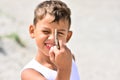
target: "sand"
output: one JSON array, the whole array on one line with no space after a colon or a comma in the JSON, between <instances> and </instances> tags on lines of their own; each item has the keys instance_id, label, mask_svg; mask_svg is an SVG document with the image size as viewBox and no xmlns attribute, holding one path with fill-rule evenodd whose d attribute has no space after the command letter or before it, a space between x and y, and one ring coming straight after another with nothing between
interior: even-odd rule
<instances>
[{"instance_id":1,"label":"sand","mask_svg":"<svg viewBox=\"0 0 120 80\"><path fill-rule=\"evenodd\" d=\"M68 45L71 50L75 55L77 64L81 78L81 80L120 80L120 0L69 0L62 0L64 1L69 5L72 11L72 21L71 30L73 31L73 35L72 38L68 44ZM5 37L1 39L0 40L0 80L20 80L20 71L24 65L32 59L36 53L36 48L34 44L34 40L31 39L28 32L28 26L32 23L33 15L33 11L35 7L40 1L41 0L1 0L0 3L0 36L10 35L8 34L14 33L18 34L20 38L26 46L27 47L23 47L18 44L13 38L9 38Z\"/></svg>"}]
</instances>

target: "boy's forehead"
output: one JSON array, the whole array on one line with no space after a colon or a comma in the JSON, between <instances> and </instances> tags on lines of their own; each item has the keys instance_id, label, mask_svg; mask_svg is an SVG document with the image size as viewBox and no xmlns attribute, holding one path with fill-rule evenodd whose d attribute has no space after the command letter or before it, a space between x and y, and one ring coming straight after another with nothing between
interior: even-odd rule
<instances>
[{"instance_id":1,"label":"boy's forehead","mask_svg":"<svg viewBox=\"0 0 120 80\"><path fill-rule=\"evenodd\" d=\"M55 17L51 15L47 14L42 18L44 19L41 19L51 23L53 20L54 22Z\"/></svg>"},{"instance_id":2,"label":"boy's forehead","mask_svg":"<svg viewBox=\"0 0 120 80\"><path fill-rule=\"evenodd\" d=\"M43 23L44 24L54 24L55 22L56 25L60 25L64 27L69 28L69 21L65 19L61 19L58 21L54 21L55 17L51 15L47 14L48 15L45 15L43 19L38 21L39 24L39 21Z\"/></svg>"}]
</instances>

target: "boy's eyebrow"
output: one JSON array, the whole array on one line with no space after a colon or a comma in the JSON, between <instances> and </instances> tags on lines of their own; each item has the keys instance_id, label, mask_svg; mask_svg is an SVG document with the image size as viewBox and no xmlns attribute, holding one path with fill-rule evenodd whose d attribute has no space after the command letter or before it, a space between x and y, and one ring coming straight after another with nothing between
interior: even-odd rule
<instances>
[{"instance_id":1,"label":"boy's eyebrow","mask_svg":"<svg viewBox=\"0 0 120 80\"><path fill-rule=\"evenodd\" d=\"M57 29L57 31L60 31L65 32L67 30L65 29ZM49 28L45 27L42 28L44 29L51 30Z\"/></svg>"},{"instance_id":2,"label":"boy's eyebrow","mask_svg":"<svg viewBox=\"0 0 120 80\"><path fill-rule=\"evenodd\" d=\"M63 29L58 29L58 31L63 31L63 32L67 30Z\"/></svg>"},{"instance_id":3,"label":"boy's eyebrow","mask_svg":"<svg viewBox=\"0 0 120 80\"><path fill-rule=\"evenodd\" d=\"M42 28L45 29L49 30L49 28L45 27Z\"/></svg>"}]
</instances>

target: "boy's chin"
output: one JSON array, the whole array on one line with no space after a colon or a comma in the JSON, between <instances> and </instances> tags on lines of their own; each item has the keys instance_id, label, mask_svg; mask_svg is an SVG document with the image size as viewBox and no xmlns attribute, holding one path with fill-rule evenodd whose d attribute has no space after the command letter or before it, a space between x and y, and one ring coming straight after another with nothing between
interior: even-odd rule
<instances>
[{"instance_id":1,"label":"boy's chin","mask_svg":"<svg viewBox=\"0 0 120 80\"><path fill-rule=\"evenodd\" d=\"M49 51L44 54L44 55L48 57L50 56L49 53Z\"/></svg>"}]
</instances>

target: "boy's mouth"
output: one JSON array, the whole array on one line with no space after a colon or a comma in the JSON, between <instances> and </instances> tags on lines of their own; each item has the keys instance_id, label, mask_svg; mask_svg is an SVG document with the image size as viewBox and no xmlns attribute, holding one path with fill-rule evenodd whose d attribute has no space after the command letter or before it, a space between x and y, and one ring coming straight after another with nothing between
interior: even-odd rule
<instances>
[{"instance_id":1,"label":"boy's mouth","mask_svg":"<svg viewBox=\"0 0 120 80\"><path fill-rule=\"evenodd\" d=\"M47 49L49 49L54 46L56 45L49 43L44 44L46 45Z\"/></svg>"}]
</instances>

